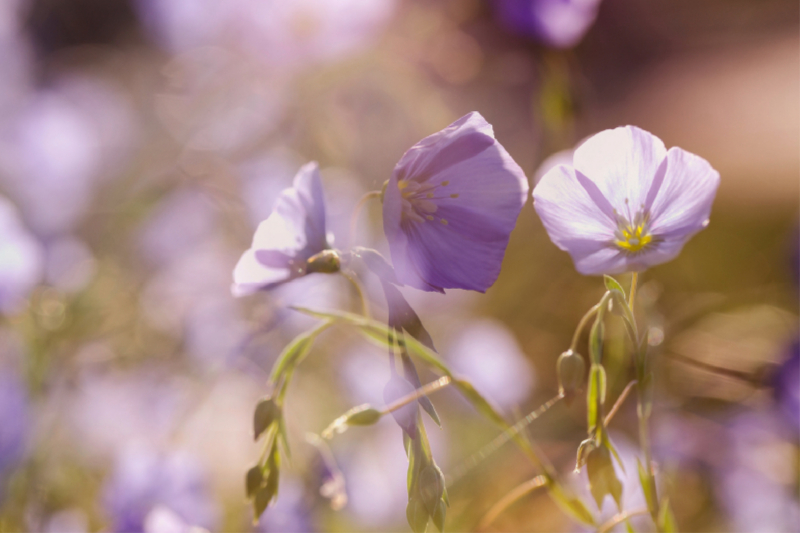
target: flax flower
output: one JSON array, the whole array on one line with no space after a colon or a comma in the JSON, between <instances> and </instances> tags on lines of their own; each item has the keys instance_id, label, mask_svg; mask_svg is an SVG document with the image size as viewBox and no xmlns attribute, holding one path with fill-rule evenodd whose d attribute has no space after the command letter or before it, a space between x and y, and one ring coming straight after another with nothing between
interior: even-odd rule
<instances>
[{"instance_id":1,"label":"flax flower","mask_svg":"<svg viewBox=\"0 0 800 533\"><path fill-rule=\"evenodd\" d=\"M533 191L534 206L553 242L572 256L577 270L584 274L612 274L633 271L640 271L675 258L689 238L707 226L711 208L719 183L719 174L702 158L676 147L667 150L661 140L649 133L633 126L626 126L597 133L576 149L572 165L559 165L546 172Z\"/></svg>"},{"instance_id":2,"label":"flax flower","mask_svg":"<svg viewBox=\"0 0 800 533\"><path fill-rule=\"evenodd\" d=\"M339 257L329 249L326 235L325 210L322 188L317 163L313 162L305 165L300 169L294 179L293 187L284 190L276 201L273 211L267 219L260 223L255 233L252 246L242 255L233 273L234 281L232 292L237 296L249 294L259 290L271 288L311 272L333 272L339 269Z\"/></svg>"},{"instance_id":3,"label":"flax flower","mask_svg":"<svg viewBox=\"0 0 800 533\"><path fill-rule=\"evenodd\" d=\"M397 277L400 282L426 291L444 292L445 288L457 288L484 292L497 278L510 234L527 196L528 186L524 173L494 137L492 128L478 112L471 112L441 131L425 138L409 149L397 164L385 190L383 209L384 227Z\"/></svg>"}]
</instances>

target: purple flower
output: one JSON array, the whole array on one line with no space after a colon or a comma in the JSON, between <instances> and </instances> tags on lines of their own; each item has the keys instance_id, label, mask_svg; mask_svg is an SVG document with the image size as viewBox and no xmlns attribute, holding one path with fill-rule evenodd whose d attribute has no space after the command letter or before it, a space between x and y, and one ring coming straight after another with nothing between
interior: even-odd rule
<instances>
[{"instance_id":1,"label":"purple flower","mask_svg":"<svg viewBox=\"0 0 800 533\"><path fill-rule=\"evenodd\" d=\"M309 265L308 260L329 248L326 235L325 209L317 162L312 162L301 167L294 179L293 187L284 190L279 196L269 217L260 223L255 233L252 246L242 255L233 273L234 283L232 291L237 296L249 294L259 290L271 288L316 270L316 266ZM334 255L329 258L321 258L326 265L338 269L338 257Z\"/></svg>"},{"instance_id":2,"label":"purple flower","mask_svg":"<svg viewBox=\"0 0 800 533\"><path fill-rule=\"evenodd\" d=\"M148 522L152 525L165 522L163 509L168 509L178 520L190 525L195 525L213 529L217 522L217 506L211 496L204 471L192 456L179 452L161 455L147 448L130 447L124 450L119 456L112 476L104 490L104 505L114 521L114 531L143 531ZM154 511L157 516L150 516Z\"/></svg>"},{"instance_id":3,"label":"purple flower","mask_svg":"<svg viewBox=\"0 0 800 533\"><path fill-rule=\"evenodd\" d=\"M483 292L494 283L498 276L510 233L526 200L528 185L523 171L494 137L492 128L478 112L471 112L441 131L425 138L409 149L396 166L386 188L383 206L383 222L398 280L403 283L423 290L443 292L447 288L459 288Z\"/></svg>"},{"instance_id":4,"label":"purple flower","mask_svg":"<svg viewBox=\"0 0 800 533\"><path fill-rule=\"evenodd\" d=\"M536 381L536 377L531 366L514 337L501 323L488 320L475 320L470 322L461 330L448 351L453 354L452 363L453 369L467 378L482 394L502 408L508 409L517 407L527 398Z\"/></svg>"},{"instance_id":5,"label":"purple flower","mask_svg":"<svg viewBox=\"0 0 800 533\"><path fill-rule=\"evenodd\" d=\"M676 147L667 150L661 140L651 134L633 126L626 126L598 133L576 149L572 166L558 165L544 175L533 191L534 206L553 242L560 248L570 253L578 271L584 274L610 274L641 270L674 259L690 237L707 226L709 215L719 182L719 175L704 159Z\"/></svg>"},{"instance_id":6,"label":"purple flower","mask_svg":"<svg viewBox=\"0 0 800 533\"><path fill-rule=\"evenodd\" d=\"M493 5L495 13L501 23L512 31L521 35L533 38L549 46L559 48L569 48L577 45L596 19L600 0L494 0Z\"/></svg>"},{"instance_id":7,"label":"purple flower","mask_svg":"<svg viewBox=\"0 0 800 533\"><path fill-rule=\"evenodd\" d=\"M6 367L0 367L0 503L2 499L3 477L15 468L24 456L26 438L28 433L30 412L27 393L19 378Z\"/></svg>"},{"instance_id":8,"label":"purple flower","mask_svg":"<svg viewBox=\"0 0 800 533\"><path fill-rule=\"evenodd\" d=\"M44 260L42 247L38 242L23 226L12 203L0 196L0 313L8 313L16 311L20 308L28 293L40 280L42 273Z\"/></svg>"}]
</instances>

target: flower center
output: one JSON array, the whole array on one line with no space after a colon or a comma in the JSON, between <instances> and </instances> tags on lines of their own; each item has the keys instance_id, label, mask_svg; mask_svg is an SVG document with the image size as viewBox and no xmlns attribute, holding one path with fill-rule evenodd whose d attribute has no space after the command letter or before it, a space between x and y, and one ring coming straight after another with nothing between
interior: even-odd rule
<instances>
[{"instance_id":1,"label":"flower center","mask_svg":"<svg viewBox=\"0 0 800 533\"><path fill-rule=\"evenodd\" d=\"M631 253L636 253L647 247L651 243L653 239L652 235L648 233L645 225L637 225L633 227L629 225L627 227L619 229L615 244L624 251Z\"/></svg>"},{"instance_id":2,"label":"flower center","mask_svg":"<svg viewBox=\"0 0 800 533\"><path fill-rule=\"evenodd\" d=\"M413 180L400 180L397 185L401 194L403 219L418 222L434 221L438 219L441 224L448 225L448 220L433 215L438 211L438 201L445 199L455 199L459 197L457 193L441 195L442 191L438 189L448 186L450 181L443 181L437 184L426 182L421 183Z\"/></svg>"},{"instance_id":3,"label":"flower center","mask_svg":"<svg viewBox=\"0 0 800 533\"><path fill-rule=\"evenodd\" d=\"M632 222L617 213L618 221L618 227L615 236L614 244L623 251L627 253L634 254L645 249L652 243L654 243L654 237L649 230L649 215L640 211L633 217Z\"/></svg>"}]
</instances>

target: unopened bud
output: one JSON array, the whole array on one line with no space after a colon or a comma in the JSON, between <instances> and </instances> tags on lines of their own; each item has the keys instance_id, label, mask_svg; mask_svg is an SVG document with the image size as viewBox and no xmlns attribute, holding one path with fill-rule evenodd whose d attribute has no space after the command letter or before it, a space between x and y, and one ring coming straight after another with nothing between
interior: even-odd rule
<instances>
[{"instance_id":1,"label":"unopened bud","mask_svg":"<svg viewBox=\"0 0 800 533\"><path fill-rule=\"evenodd\" d=\"M307 273L335 273L340 271L341 267L341 257L337 251L330 249L326 249L314 255L307 260Z\"/></svg>"},{"instance_id":2,"label":"unopened bud","mask_svg":"<svg viewBox=\"0 0 800 533\"><path fill-rule=\"evenodd\" d=\"M559 356L557 363L557 370L559 385L559 394L569 401L574 395L576 391L581 389L585 380L586 368L585 362L581 355L571 350L568 350Z\"/></svg>"},{"instance_id":3,"label":"unopened bud","mask_svg":"<svg viewBox=\"0 0 800 533\"><path fill-rule=\"evenodd\" d=\"M352 410L347 414L346 423L350 426L366 426L375 424L382 416L381 412L367 405L363 405Z\"/></svg>"},{"instance_id":4,"label":"unopened bud","mask_svg":"<svg viewBox=\"0 0 800 533\"><path fill-rule=\"evenodd\" d=\"M442 471L434 464L430 464L423 469L420 475L419 484L420 495L429 515L433 516L439 503L441 502L445 487L445 480Z\"/></svg>"}]
</instances>

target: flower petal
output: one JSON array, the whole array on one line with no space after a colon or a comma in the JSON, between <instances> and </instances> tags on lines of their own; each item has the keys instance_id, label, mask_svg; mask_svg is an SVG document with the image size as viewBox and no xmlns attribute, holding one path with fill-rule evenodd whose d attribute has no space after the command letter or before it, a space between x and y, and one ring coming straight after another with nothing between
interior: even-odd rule
<instances>
[{"instance_id":1,"label":"flower petal","mask_svg":"<svg viewBox=\"0 0 800 533\"><path fill-rule=\"evenodd\" d=\"M260 223L255 232L251 248L244 253L234 271L234 282L233 293L237 296L248 294L260 289L268 289L280 283L293 279L306 273L306 259L327 248L324 201L317 163L312 162L301 167L294 179L293 186L281 192L269 217Z\"/></svg>"},{"instance_id":2,"label":"flower petal","mask_svg":"<svg viewBox=\"0 0 800 533\"><path fill-rule=\"evenodd\" d=\"M423 139L409 149L403 156L395 167L392 177L394 182L404 179L413 178L419 180L425 180L434 175L443 171L449 167L490 147L495 143L492 126L477 112L471 112L442 130Z\"/></svg>"},{"instance_id":3,"label":"flower petal","mask_svg":"<svg viewBox=\"0 0 800 533\"><path fill-rule=\"evenodd\" d=\"M235 268L233 274L234 283L232 289L233 295L238 297L254 293L259 290L269 288L283 282L287 281L292 278L290 269L277 269L266 267L256 259L255 250L249 249L242 255Z\"/></svg>"},{"instance_id":4,"label":"flower petal","mask_svg":"<svg viewBox=\"0 0 800 533\"><path fill-rule=\"evenodd\" d=\"M625 126L601 132L593 136L576 149L574 156L574 168L594 182L605 197L620 213L632 219L635 212L645 204L647 195L662 163L666 157L667 151L662 141L650 133L633 126Z\"/></svg>"},{"instance_id":5,"label":"flower petal","mask_svg":"<svg viewBox=\"0 0 800 533\"><path fill-rule=\"evenodd\" d=\"M685 239L707 226L712 204L720 181L719 173L704 159L674 146L668 151L666 170L663 181L657 191L655 191L650 206L651 230L655 236L665 239L678 237Z\"/></svg>"},{"instance_id":6,"label":"flower petal","mask_svg":"<svg viewBox=\"0 0 800 533\"><path fill-rule=\"evenodd\" d=\"M421 289L441 291L446 288L460 288L484 292L497 278L510 234L527 196L528 184L524 173L500 144L494 139L491 127L478 113L471 113L438 133L425 138L407 152L398 164L386 189L384 200L384 226L398 278L402 282ZM399 179L412 180L432 186L429 200L415 200L424 210L425 220L404 220L401 205L402 200L398 187Z\"/></svg>"},{"instance_id":7,"label":"flower petal","mask_svg":"<svg viewBox=\"0 0 800 533\"><path fill-rule=\"evenodd\" d=\"M599 198L592 199L600 192L585 188L581 183L581 178L586 182L592 183L571 167L560 165L552 169L543 176L533 191L534 207L542 221L552 241L561 249L571 253L576 261L586 252L583 247L574 247L576 241L593 241L603 244L610 243L613 239L616 226L605 209L598 204Z\"/></svg>"}]
</instances>

